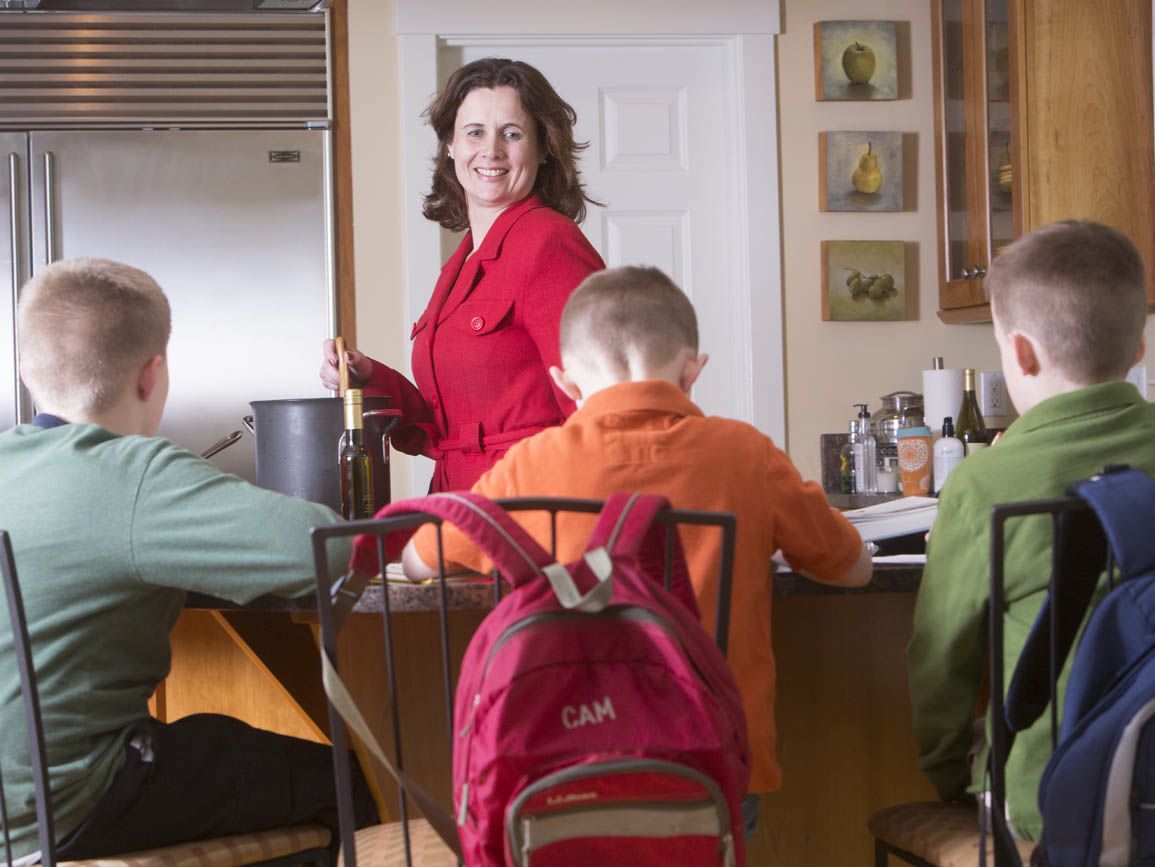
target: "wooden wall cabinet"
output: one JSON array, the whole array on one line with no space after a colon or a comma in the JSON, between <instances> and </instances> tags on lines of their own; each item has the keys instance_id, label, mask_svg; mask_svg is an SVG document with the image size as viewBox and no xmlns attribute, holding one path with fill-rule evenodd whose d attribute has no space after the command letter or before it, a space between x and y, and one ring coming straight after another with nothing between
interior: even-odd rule
<instances>
[{"instance_id":1,"label":"wooden wall cabinet","mask_svg":"<svg viewBox=\"0 0 1155 867\"><path fill-rule=\"evenodd\" d=\"M1155 137L1152 84L1152 8L1150 0L934 0L933 15L937 213L939 233L939 317L945 322L990 321L990 310L982 279L993 255L1013 239L1035 227L1066 218L1090 218L1119 228L1135 241L1147 266L1149 309L1155 309L1151 277L1155 268Z\"/></svg>"}]
</instances>

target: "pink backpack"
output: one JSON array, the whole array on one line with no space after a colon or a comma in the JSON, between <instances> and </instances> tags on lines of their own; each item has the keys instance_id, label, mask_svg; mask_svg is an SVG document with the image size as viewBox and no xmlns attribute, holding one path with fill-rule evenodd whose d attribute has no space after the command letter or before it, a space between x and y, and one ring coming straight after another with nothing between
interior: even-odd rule
<instances>
[{"instance_id":1,"label":"pink backpack","mask_svg":"<svg viewBox=\"0 0 1155 867\"><path fill-rule=\"evenodd\" d=\"M450 493L394 504L379 517L421 510L451 521L484 551L513 588L484 621L466 651L456 694L453 775L455 813L465 861L469 867L615 865L742 865L744 854L740 807L751 772L744 713L736 686L722 653L700 625L680 546L676 543L671 592L661 585L663 529L652 518L669 503L662 496L615 495L606 503L581 561L563 568L550 557L505 511L476 494Z\"/></svg>"}]
</instances>

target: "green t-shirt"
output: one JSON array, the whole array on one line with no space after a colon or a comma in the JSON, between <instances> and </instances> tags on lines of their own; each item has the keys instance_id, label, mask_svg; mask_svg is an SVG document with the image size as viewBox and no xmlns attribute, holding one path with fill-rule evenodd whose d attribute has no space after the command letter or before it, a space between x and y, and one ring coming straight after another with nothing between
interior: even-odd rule
<instances>
[{"instance_id":1,"label":"green t-shirt","mask_svg":"<svg viewBox=\"0 0 1155 867\"><path fill-rule=\"evenodd\" d=\"M0 434L0 524L11 536L31 637L39 686L58 841L80 824L107 789L123 763L123 745L132 726L148 716L147 700L170 669L169 633L183 606L186 591L196 591L242 603L269 592L290 597L313 592L315 585L309 527L340 520L329 508L260 489L162 438L119 436L92 424L72 424L46 429L26 424ZM4 603L0 597L0 758L16 857L36 850L34 790L28 758L18 675ZM330 546L332 568L342 570L348 557L348 544Z\"/></svg>"},{"instance_id":2,"label":"green t-shirt","mask_svg":"<svg viewBox=\"0 0 1155 867\"><path fill-rule=\"evenodd\" d=\"M921 766L944 799L981 790L985 761L975 761L973 775L966 758L973 741L972 719L983 681L988 639L986 606L989 598L990 508L999 503L1061 496L1069 484L1092 476L1108 464L1126 464L1155 474L1155 405L1146 403L1130 383L1114 382L1084 388L1043 401L1014 422L996 445L966 458L950 477L941 496L936 520L928 545L928 560L917 601L913 636L906 655ZM1004 618L1004 683L1008 684L1020 651L1045 596L1050 573L1051 521L1046 515L1011 520L1007 525L1004 571L1007 606ZM1037 840L1043 828L1036 795L1051 750L1049 710L1034 726L1017 736L1006 768L1008 807L1013 825L1025 839Z\"/></svg>"}]
</instances>

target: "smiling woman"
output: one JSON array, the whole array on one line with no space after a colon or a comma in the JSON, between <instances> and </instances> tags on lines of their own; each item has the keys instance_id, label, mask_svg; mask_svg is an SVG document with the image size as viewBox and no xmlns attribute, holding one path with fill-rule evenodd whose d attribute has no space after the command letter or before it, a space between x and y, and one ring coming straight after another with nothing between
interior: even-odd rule
<instances>
[{"instance_id":1,"label":"smiling woman","mask_svg":"<svg viewBox=\"0 0 1155 867\"><path fill-rule=\"evenodd\" d=\"M585 219L587 201L576 158L586 145L573 141L575 113L534 66L517 61L484 57L457 70L425 112L438 138L431 189L423 207L424 216L453 231L468 230L443 268L429 304L412 330L414 386L400 373L351 349L345 352L351 381L371 395L389 395L404 416L391 438L393 445L406 453L427 455L437 461L431 490L467 489L517 441L564 420L575 408L571 400L555 388L547 372L550 366L559 365L558 330L561 310L573 289L589 274L605 265L576 224ZM329 389L337 386L337 354L333 341L325 341L321 378Z\"/></svg>"}]
</instances>

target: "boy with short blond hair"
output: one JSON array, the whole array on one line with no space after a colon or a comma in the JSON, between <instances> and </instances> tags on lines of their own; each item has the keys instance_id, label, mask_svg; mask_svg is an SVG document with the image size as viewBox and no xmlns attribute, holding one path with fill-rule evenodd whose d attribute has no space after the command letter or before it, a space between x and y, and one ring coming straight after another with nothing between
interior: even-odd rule
<instances>
[{"instance_id":1,"label":"boy with short blond hair","mask_svg":"<svg viewBox=\"0 0 1155 867\"><path fill-rule=\"evenodd\" d=\"M474 486L473 491L491 498L534 496L604 499L618 490L666 495L676 508L735 513L737 525L729 655L747 714L754 765L749 791L755 796L779 788L781 772L776 758L773 713L775 678L770 632L772 592L770 558L779 549L795 568L828 583L859 587L871 579L871 560L856 530L830 506L819 486L803 480L786 455L764 434L744 422L704 416L687 394L708 359L698 353L697 323L691 303L666 275L654 268L624 267L593 274L574 291L563 312L560 335L562 367L550 369L555 381L580 407L562 426L546 430L518 444ZM682 528L689 570L705 623L711 623L716 602L720 543L715 529ZM558 559L566 563L580 556L592 525L590 516L561 515L558 521ZM437 561L434 527L426 527L410 542L404 557L407 574L426 578ZM486 572L490 565L460 533L446 531L443 552L448 562ZM542 515L515 515L539 541L549 544L549 525ZM756 820L758 799L752 796L744 806L749 831Z\"/></svg>"},{"instance_id":2,"label":"boy with short blond hair","mask_svg":"<svg viewBox=\"0 0 1155 867\"><path fill-rule=\"evenodd\" d=\"M317 821L336 829L336 802L330 747L258 730L227 717L199 713L166 725L150 718L147 700L170 671L169 635L191 590L243 603L263 594L300 595L314 590L310 527L340 520L330 509L257 488L156 435L168 392L167 344L171 327L169 305L159 285L143 271L103 259L55 262L22 288L18 309L20 372L40 411L32 423L0 432L0 527L10 533L23 593L42 707L51 799L60 861L95 858L199 839ZM12 636L0 628L0 750L13 850L19 863L35 863L37 841L31 772ZM356 798L363 824L376 818L364 781L358 777Z\"/></svg>"},{"instance_id":3,"label":"boy with short blond hair","mask_svg":"<svg viewBox=\"0 0 1155 867\"><path fill-rule=\"evenodd\" d=\"M982 686L987 647L990 507L998 503L1061 496L1070 484L1099 472L1105 465L1123 463L1155 474L1155 411L1124 378L1130 367L1143 358L1148 285L1136 246L1119 231L1090 221L1066 221L1039 228L1009 245L993 260L987 280L998 347L1009 394L1021 414L994 446L974 454L953 471L941 496L917 604L907 662L921 766L945 800L981 791L985 757L968 766L973 714ZM1047 590L1051 563L1050 524L1039 517L1011 525L1004 562L1007 608L1004 618L1006 684ZM1049 718L1045 715L1035 726L1018 735L1006 768L1008 811L1013 829L1022 839L1037 840L1043 828L1036 795L1050 751Z\"/></svg>"}]
</instances>

